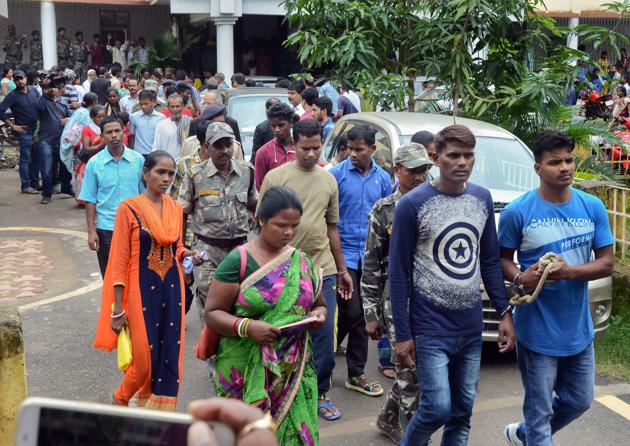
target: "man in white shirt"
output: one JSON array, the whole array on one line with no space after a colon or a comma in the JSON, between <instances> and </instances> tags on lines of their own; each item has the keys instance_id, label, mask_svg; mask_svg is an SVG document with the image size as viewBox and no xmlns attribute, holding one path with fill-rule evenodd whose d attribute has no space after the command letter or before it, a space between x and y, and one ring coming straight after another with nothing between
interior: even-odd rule
<instances>
[{"instance_id":1,"label":"man in white shirt","mask_svg":"<svg viewBox=\"0 0 630 446\"><path fill-rule=\"evenodd\" d=\"M139 84L138 80L134 78L129 78L126 83L126 87L130 94L121 98L119 103L122 109L130 115L133 113L133 108L139 104Z\"/></svg>"},{"instance_id":2,"label":"man in white shirt","mask_svg":"<svg viewBox=\"0 0 630 446\"><path fill-rule=\"evenodd\" d=\"M182 114L184 106L183 99L179 94L173 94L167 99L168 109L171 114L171 118L165 119L158 123L155 129L155 136L152 151L163 150L169 153L177 161L182 155L182 147L184 142L188 135L189 128L192 118Z\"/></svg>"},{"instance_id":3,"label":"man in white shirt","mask_svg":"<svg viewBox=\"0 0 630 446\"><path fill-rule=\"evenodd\" d=\"M361 97L355 92L349 89L347 90L342 89L342 95L348 98L355 108L360 112L361 110Z\"/></svg>"},{"instance_id":4,"label":"man in white shirt","mask_svg":"<svg viewBox=\"0 0 630 446\"><path fill-rule=\"evenodd\" d=\"M288 98L290 103L293 108L293 111L301 117L305 112L303 105L302 93L305 89L304 81L300 80L298 81L294 81L289 85L288 90Z\"/></svg>"},{"instance_id":5,"label":"man in white shirt","mask_svg":"<svg viewBox=\"0 0 630 446\"><path fill-rule=\"evenodd\" d=\"M94 80L97 76L96 71L93 69L89 69L87 72L87 78L83 83L83 87L86 93L87 92L91 92L90 87L92 80Z\"/></svg>"},{"instance_id":6,"label":"man in white shirt","mask_svg":"<svg viewBox=\"0 0 630 446\"><path fill-rule=\"evenodd\" d=\"M146 41L144 37L140 37L138 38L138 42L137 57L139 62L146 65L149 61L149 50L146 46Z\"/></svg>"},{"instance_id":7,"label":"man in white shirt","mask_svg":"<svg viewBox=\"0 0 630 446\"><path fill-rule=\"evenodd\" d=\"M112 64L116 63L120 64L123 69L126 67L126 52L128 47L127 34L126 29L124 32L125 40L122 44L120 40L116 40L113 47L111 44L113 37L113 33L108 33L107 36L108 42L106 47L109 52L112 53Z\"/></svg>"}]
</instances>

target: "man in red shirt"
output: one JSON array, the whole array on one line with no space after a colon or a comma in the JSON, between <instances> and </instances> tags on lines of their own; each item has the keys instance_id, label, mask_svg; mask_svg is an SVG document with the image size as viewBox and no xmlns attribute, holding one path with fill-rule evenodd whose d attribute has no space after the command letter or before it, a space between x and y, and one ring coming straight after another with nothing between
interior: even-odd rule
<instances>
[{"instance_id":1,"label":"man in red shirt","mask_svg":"<svg viewBox=\"0 0 630 446\"><path fill-rule=\"evenodd\" d=\"M93 44L89 47L89 51L91 55L91 65L97 68L104 66L104 56L105 48L102 43L100 34L94 34L93 39L94 40Z\"/></svg>"},{"instance_id":2,"label":"man in red shirt","mask_svg":"<svg viewBox=\"0 0 630 446\"><path fill-rule=\"evenodd\" d=\"M255 180L257 189L260 189L266 174L271 170L290 161L296 160L291 131L294 123L297 118L290 106L283 103L279 103L271 106L267 111L267 118L268 118L275 137L272 140L260 147L256 153L255 166Z\"/></svg>"},{"instance_id":3,"label":"man in red shirt","mask_svg":"<svg viewBox=\"0 0 630 446\"><path fill-rule=\"evenodd\" d=\"M314 102L319 96L319 92L316 87L312 87L305 89L302 93L302 105L305 111L300 117L300 121L308 119L315 119L313 115L312 107Z\"/></svg>"}]
</instances>

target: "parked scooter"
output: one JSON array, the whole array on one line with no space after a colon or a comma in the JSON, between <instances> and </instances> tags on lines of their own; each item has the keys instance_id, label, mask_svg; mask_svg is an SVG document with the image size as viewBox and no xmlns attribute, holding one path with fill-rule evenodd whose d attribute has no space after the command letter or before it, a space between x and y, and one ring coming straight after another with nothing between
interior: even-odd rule
<instances>
[{"instance_id":1,"label":"parked scooter","mask_svg":"<svg viewBox=\"0 0 630 446\"><path fill-rule=\"evenodd\" d=\"M582 93L583 106L585 110L585 117L587 120L602 119L609 122L612 118L612 113L608 106L612 105L612 96L608 94L606 95L602 95L598 92L594 90L590 91L585 89Z\"/></svg>"}]
</instances>

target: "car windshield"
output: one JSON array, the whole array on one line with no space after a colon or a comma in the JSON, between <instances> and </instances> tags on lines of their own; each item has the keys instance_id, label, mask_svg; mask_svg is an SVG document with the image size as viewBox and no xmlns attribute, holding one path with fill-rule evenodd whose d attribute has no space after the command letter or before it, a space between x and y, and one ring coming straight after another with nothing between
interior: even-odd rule
<instances>
[{"instance_id":1,"label":"car windshield","mask_svg":"<svg viewBox=\"0 0 630 446\"><path fill-rule=\"evenodd\" d=\"M529 149L517 140L486 137L476 137L477 144L475 150L475 164L470 181L474 183L489 189L499 189L513 191L528 191L538 185L538 179L533 168L534 160ZM411 135L405 135L400 138L402 144L410 143ZM435 177L439 176L439 168L433 167L430 173Z\"/></svg>"},{"instance_id":2,"label":"car windshield","mask_svg":"<svg viewBox=\"0 0 630 446\"><path fill-rule=\"evenodd\" d=\"M257 125L266 119L265 103L271 96L244 96L236 96L231 98L228 104L228 116L237 120L241 131L254 130ZM277 97L283 102L288 104L288 97Z\"/></svg>"}]
</instances>

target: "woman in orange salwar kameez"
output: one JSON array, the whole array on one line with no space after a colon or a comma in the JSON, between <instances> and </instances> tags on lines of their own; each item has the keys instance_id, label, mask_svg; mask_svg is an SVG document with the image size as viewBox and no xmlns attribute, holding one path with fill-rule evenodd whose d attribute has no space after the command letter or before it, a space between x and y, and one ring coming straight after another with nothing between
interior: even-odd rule
<instances>
[{"instance_id":1,"label":"woman in orange salwar kameez","mask_svg":"<svg viewBox=\"0 0 630 446\"><path fill-rule=\"evenodd\" d=\"M126 405L135 396L139 407L175 411L183 370L185 299L181 260L196 253L183 248L182 239L182 209L165 193L172 181L175 170L175 162L167 152L159 151L148 155L144 165L143 174L146 190L142 195L123 201L117 212L108 266L104 280L101 311L94 346L107 352L117 347L117 335L124 326L128 326L132 343L132 361L119 386L111 396L113 404ZM195 256L195 264L202 260Z\"/></svg>"}]
</instances>

